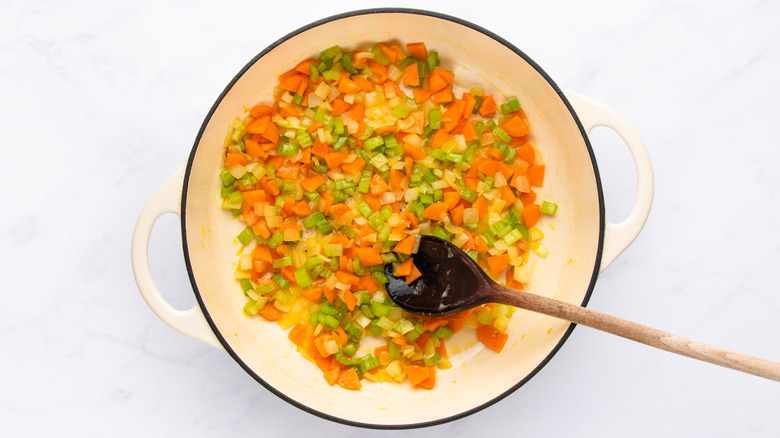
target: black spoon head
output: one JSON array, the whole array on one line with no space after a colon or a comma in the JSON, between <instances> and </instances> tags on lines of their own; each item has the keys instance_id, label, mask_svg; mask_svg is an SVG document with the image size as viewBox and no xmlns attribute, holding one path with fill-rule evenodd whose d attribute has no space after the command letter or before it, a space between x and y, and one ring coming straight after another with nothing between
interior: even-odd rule
<instances>
[{"instance_id":1,"label":"black spoon head","mask_svg":"<svg viewBox=\"0 0 780 438\"><path fill-rule=\"evenodd\" d=\"M434 236L422 236L418 251L411 256L422 276L408 285L405 277L395 277L392 264L385 265L385 273L389 280L387 287L390 297L402 308L413 313L423 315L443 315L455 313L489 302L484 294L488 282L492 281L467 254L451 243Z\"/></svg>"}]
</instances>

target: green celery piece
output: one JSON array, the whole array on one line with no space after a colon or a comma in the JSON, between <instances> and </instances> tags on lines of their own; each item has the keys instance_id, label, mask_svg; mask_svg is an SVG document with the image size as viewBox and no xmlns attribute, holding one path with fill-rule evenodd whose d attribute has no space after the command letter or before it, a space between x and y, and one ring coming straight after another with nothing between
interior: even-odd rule
<instances>
[{"instance_id":1,"label":"green celery piece","mask_svg":"<svg viewBox=\"0 0 780 438\"><path fill-rule=\"evenodd\" d=\"M477 194L474 190L472 190L467 187L463 187L460 192L461 196L461 198L467 201L473 203L475 200L476 202Z\"/></svg>"},{"instance_id":2,"label":"green celery piece","mask_svg":"<svg viewBox=\"0 0 780 438\"><path fill-rule=\"evenodd\" d=\"M441 358L440 354L437 350L432 357L424 358L423 360L424 364L429 367L433 366L437 363L438 363Z\"/></svg>"},{"instance_id":3,"label":"green celery piece","mask_svg":"<svg viewBox=\"0 0 780 438\"><path fill-rule=\"evenodd\" d=\"M221 180L224 187L228 187L232 185L235 181L235 179L229 171L225 169L221 171L219 175Z\"/></svg>"},{"instance_id":4,"label":"green celery piece","mask_svg":"<svg viewBox=\"0 0 780 438\"><path fill-rule=\"evenodd\" d=\"M283 243L284 239L284 237L282 233L278 231L277 231L269 238L268 242L268 246L272 248L272 249L276 249L279 245Z\"/></svg>"},{"instance_id":5,"label":"green celery piece","mask_svg":"<svg viewBox=\"0 0 780 438\"><path fill-rule=\"evenodd\" d=\"M249 227L245 227L242 231L237 237L237 238L242 245L245 246L254 238L254 234L253 230Z\"/></svg>"},{"instance_id":6,"label":"green celery piece","mask_svg":"<svg viewBox=\"0 0 780 438\"><path fill-rule=\"evenodd\" d=\"M283 257L276 259L274 259L272 263L272 268L277 269L288 266L291 266L293 263L292 257L288 256L284 257Z\"/></svg>"},{"instance_id":7,"label":"green celery piece","mask_svg":"<svg viewBox=\"0 0 780 438\"><path fill-rule=\"evenodd\" d=\"M343 54L341 59L343 67L347 71L351 74L357 74L358 70L353 66L351 55L347 53Z\"/></svg>"},{"instance_id":8,"label":"green celery piece","mask_svg":"<svg viewBox=\"0 0 780 438\"><path fill-rule=\"evenodd\" d=\"M513 98L513 99L501 105L500 104L501 113L505 115L511 113L520 109L520 105L517 99L518 98Z\"/></svg>"},{"instance_id":9,"label":"green celery piece","mask_svg":"<svg viewBox=\"0 0 780 438\"><path fill-rule=\"evenodd\" d=\"M558 206L556 203L546 202L548 201L543 201L540 210L542 213L548 215L553 216L556 214Z\"/></svg>"},{"instance_id":10,"label":"green celery piece","mask_svg":"<svg viewBox=\"0 0 780 438\"><path fill-rule=\"evenodd\" d=\"M294 275L297 285L304 289L312 286L313 282L307 271L305 267L301 267L294 271Z\"/></svg>"}]
</instances>

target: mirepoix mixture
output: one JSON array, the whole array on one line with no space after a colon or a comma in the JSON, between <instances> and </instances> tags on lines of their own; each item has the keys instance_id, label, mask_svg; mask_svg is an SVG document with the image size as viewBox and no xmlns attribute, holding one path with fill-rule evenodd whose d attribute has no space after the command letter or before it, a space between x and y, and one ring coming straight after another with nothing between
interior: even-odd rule
<instances>
[{"instance_id":1,"label":"mirepoix mixture","mask_svg":"<svg viewBox=\"0 0 780 438\"><path fill-rule=\"evenodd\" d=\"M437 370L450 368L446 340L465 327L476 330L478 340L498 353L508 340L507 325L515 309L505 305L491 304L447 317L426 317L409 314L393 303L387 295L384 265L392 262L395 276L405 276L410 285L421 275L410 259L422 234L441 237L460 247L496 279L519 290L529 281L528 258L548 255L537 222L556 213L557 204L538 199L534 188L543 185L545 170L528 138L531 129L518 99L496 95L479 86L464 90L454 88L455 74L440 66L438 54L420 43L388 42L347 50L334 45L279 76L273 102L258 103L231 124L225 139L224 169L221 173L223 208L247 225L237 238L241 246L235 274L247 300L243 310L247 316L278 323L304 357L318 366L329 384L356 391L366 381L409 383L418 388L433 389Z\"/></svg>"}]
</instances>

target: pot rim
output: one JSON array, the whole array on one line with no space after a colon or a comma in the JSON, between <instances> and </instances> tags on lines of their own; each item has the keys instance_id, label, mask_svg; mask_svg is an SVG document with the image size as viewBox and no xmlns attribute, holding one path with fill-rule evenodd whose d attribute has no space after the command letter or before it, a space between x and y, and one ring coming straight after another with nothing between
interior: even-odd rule
<instances>
[{"instance_id":1,"label":"pot rim","mask_svg":"<svg viewBox=\"0 0 780 438\"><path fill-rule=\"evenodd\" d=\"M572 322L559 341L546 357L525 377L507 390L481 405L455 415L425 422L402 424L380 424L356 422L324 413L291 398L265 381L246 364L229 345L212 319L203 301L193 273L187 242L186 212L187 192L191 171L197 150L204 132L216 110L228 92L249 69L265 55L286 41L308 30L330 22L356 16L391 13L429 16L461 25L481 33L501 44L519 56L536 70L553 88L570 113L581 134L587 149L593 169L597 188L599 212L599 232L596 257L590 281L581 306L586 306L592 294L599 272L602 256L606 221L603 189L594 153L586 132L570 103L560 88L544 70L527 55L508 41L496 34L480 26L465 20L445 14L421 9L388 7L355 10L334 15L312 22L291 32L272 43L249 61L234 77L220 94L208 112L198 132L187 162L183 183L181 202L181 218L182 241L186 270L198 304L211 329L228 354L251 376L265 388L283 400L304 411L330 421L350 426L374 429L398 430L428 427L443 424L466 417L495 404L514 392L536 375L552 358L561 348L573 331L576 325Z\"/></svg>"}]
</instances>

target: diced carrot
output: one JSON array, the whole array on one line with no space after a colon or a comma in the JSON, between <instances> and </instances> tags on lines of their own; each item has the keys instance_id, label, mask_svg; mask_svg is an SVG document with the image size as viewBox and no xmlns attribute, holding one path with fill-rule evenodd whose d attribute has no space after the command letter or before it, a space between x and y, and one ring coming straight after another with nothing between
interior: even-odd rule
<instances>
[{"instance_id":1,"label":"diced carrot","mask_svg":"<svg viewBox=\"0 0 780 438\"><path fill-rule=\"evenodd\" d=\"M339 368L333 368L327 371L324 371L324 377L330 386L334 386L337 382L341 371Z\"/></svg>"},{"instance_id":2,"label":"diced carrot","mask_svg":"<svg viewBox=\"0 0 780 438\"><path fill-rule=\"evenodd\" d=\"M434 332L440 327L448 325L448 319L444 317L436 317L424 323L424 327L426 331Z\"/></svg>"},{"instance_id":3,"label":"diced carrot","mask_svg":"<svg viewBox=\"0 0 780 438\"><path fill-rule=\"evenodd\" d=\"M375 196L378 196L388 191L389 189L387 182L385 181L379 173L374 173L371 178L370 183L370 193Z\"/></svg>"},{"instance_id":4,"label":"diced carrot","mask_svg":"<svg viewBox=\"0 0 780 438\"><path fill-rule=\"evenodd\" d=\"M464 103L462 117L467 119L472 115L476 101L475 97L471 93L465 92L462 95L461 99Z\"/></svg>"},{"instance_id":5,"label":"diced carrot","mask_svg":"<svg viewBox=\"0 0 780 438\"><path fill-rule=\"evenodd\" d=\"M353 285L359 283L359 278L353 274L346 272L342 271L338 271L336 274L336 278L341 282L348 285Z\"/></svg>"},{"instance_id":6,"label":"diced carrot","mask_svg":"<svg viewBox=\"0 0 780 438\"><path fill-rule=\"evenodd\" d=\"M483 196L479 195L472 205L472 209L473 208L477 209L480 221L486 218L488 212L486 200Z\"/></svg>"},{"instance_id":7,"label":"diced carrot","mask_svg":"<svg viewBox=\"0 0 780 438\"><path fill-rule=\"evenodd\" d=\"M530 131L526 120L518 115L515 115L501 125L501 128L508 134L513 137L519 137L527 135Z\"/></svg>"},{"instance_id":8,"label":"diced carrot","mask_svg":"<svg viewBox=\"0 0 780 438\"><path fill-rule=\"evenodd\" d=\"M498 166L500 161L496 160L485 160L481 161L477 167L480 172L487 176L493 176L498 170Z\"/></svg>"},{"instance_id":9,"label":"diced carrot","mask_svg":"<svg viewBox=\"0 0 780 438\"><path fill-rule=\"evenodd\" d=\"M257 119L264 116L268 116L272 114L273 110L271 106L264 104L260 104L262 105L257 105L250 109L250 114Z\"/></svg>"},{"instance_id":10,"label":"diced carrot","mask_svg":"<svg viewBox=\"0 0 780 438\"><path fill-rule=\"evenodd\" d=\"M337 96L331 103L332 110L331 113L334 116L339 116L344 113L348 111L352 105L348 103L341 98Z\"/></svg>"},{"instance_id":11,"label":"diced carrot","mask_svg":"<svg viewBox=\"0 0 780 438\"><path fill-rule=\"evenodd\" d=\"M415 146L408 143L404 143L403 147L404 151L407 155L415 160L421 160L425 158L426 154L420 148Z\"/></svg>"},{"instance_id":12,"label":"diced carrot","mask_svg":"<svg viewBox=\"0 0 780 438\"><path fill-rule=\"evenodd\" d=\"M405 368L406 373L410 383L412 386L416 386L430 377L431 373L431 367L427 367L418 365L407 365Z\"/></svg>"},{"instance_id":13,"label":"diced carrot","mask_svg":"<svg viewBox=\"0 0 780 438\"><path fill-rule=\"evenodd\" d=\"M448 204L444 202L435 202L427 207L424 211L423 217L428 219L441 221L444 215L449 209Z\"/></svg>"},{"instance_id":14,"label":"diced carrot","mask_svg":"<svg viewBox=\"0 0 780 438\"><path fill-rule=\"evenodd\" d=\"M266 156L265 152L258 142L252 139L246 139L245 141L246 153L251 156L261 158Z\"/></svg>"},{"instance_id":15,"label":"diced carrot","mask_svg":"<svg viewBox=\"0 0 780 438\"><path fill-rule=\"evenodd\" d=\"M249 190L242 192L242 194L245 202L251 206L253 206L257 203L261 202L265 202L267 199L266 192L263 190Z\"/></svg>"},{"instance_id":16,"label":"diced carrot","mask_svg":"<svg viewBox=\"0 0 780 438\"><path fill-rule=\"evenodd\" d=\"M280 76L279 87L287 91L293 92L297 93L298 90L302 81L308 81L308 76L305 76L299 73L295 72L294 74L284 75Z\"/></svg>"},{"instance_id":17,"label":"diced carrot","mask_svg":"<svg viewBox=\"0 0 780 438\"><path fill-rule=\"evenodd\" d=\"M348 342L348 338L343 328L339 326L338 328L337 326L336 332L335 332L337 336L336 341L338 346L341 347L347 343ZM350 291L345 291L348 292Z\"/></svg>"},{"instance_id":18,"label":"diced carrot","mask_svg":"<svg viewBox=\"0 0 780 438\"><path fill-rule=\"evenodd\" d=\"M514 172L514 169L508 164L502 161L500 161L498 165L498 171L503 174L504 177L508 182Z\"/></svg>"},{"instance_id":19,"label":"diced carrot","mask_svg":"<svg viewBox=\"0 0 780 438\"><path fill-rule=\"evenodd\" d=\"M348 390L359 390L362 386L358 377L357 373L354 368L348 368L340 374L337 381L338 386Z\"/></svg>"},{"instance_id":20,"label":"diced carrot","mask_svg":"<svg viewBox=\"0 0 780 438\"><path fill-rule=\"evenodd\" d=\"M325 297L328 302L332 303L336 300L337 294L335 288L331 288L326 285L323 289L323 293Z\"/></svg>"},{"instance_id":21,"label":"diced carrot","mask_svg":"<svg viewBox=\"0 0 780 438\"><path fill-rule=\"evenodd\" d=\"M372 79L376 80L377 83L383 83L387 79L389 68L378 63L372 60L367 63L369 68L372 70L373 74Z\"/></svg>"},{"instance_id":22,"label":"diced carrot","mask_svg":"<svg viewBox=\"0 0 780 438\"><path fill-rule=\"evenodd\" d=\"M427 378L418 384L418 386L423 388L426 389L432 389L435 385L435 367L426 367L429 368L429 374L428 378Z\"/></svg>"},{"instance_id":23,"label":"diced carrot","mask_svg":"<svg viewBox=\"0 0 780 438\"><path fill-rule=\"evenodd\" d=\"M408 43L406 46L407 50L411 56L421 60L427 60L428 53L425 44L422 42L415 43Z\"/></svg>"},{"instance_id":24,"label":"diced carrot","mask_svg":"<svg viewBox=\"0 0 780 438\"><path fill-rule=\"evenodd\" d=\"M516 168L515 172L512 178L511 177L510 185L515 188L519 191L523 193L527 193L531 191L531 186L530 179L527 173L523 171L518 168Z\"/></svg>"},{"instance_id":25,"label":"diced carrot","mask_svg":"<svg viewBox=\"0 0 780 438\"><path fill-rule=\"evenodd\" d=\"M432 97L432 101L436 103L447 103L453 101L452 84L448 84L442 89L434 93Z\"/></svg>"},{"instance_id":26,"label":"diced carrot","mask_svg":"<svg viewBox=\"0 0 780 438\"><path fill-rule=\"evenodd\" d=\"M490 118L494 116L497 110L497 106L492 94L484 96L481 104L479 109L479 113L484 117Z\"/></svg>"},{"instance_id":27,"label":"diced carrot","mask_svg":"<svg viewBox=\"0 0 780 438\"><path fill-rule=\"evenodd\" d=\"M238 152L234 153L229 152L226 154L225 167L229 168L238 165L244 165L248 163L248 161L242 153Z\"/></svg>"},{"instance_id":28,"label":"diced carrot","mask_svg":"<svg viewBox=\"0 0 780 438\"><path fill-rule=\"evenodd\" d=\"M339 259L339 267L340 271L344 274L351 274L352 270L352 266L351 259L349 256L340 256ZM351 283L346 283L349 284Z\"/></svg>"},{"instance_id":29,"label":"diced carrot","mask_svg":"<svg viewBox=\"0 0 780 438\"><path fill-rule=\"evenodd\" d=\"M404 68L402 78L402 85L411 86L416 87L420 85L419 71L417 63L413 63Z\"/></svg>"},{"instance_id":30,"label":"diced carrot","mask_svg":"<svg viewBox=\"0 0 780 438\"><path fill-rule=\"evenodd\" d=\"M449 133L443 129L438 129L434 134L431 140L431 148L440 148L443 144L449 137Z\"/></svg>"},{"instance_id":31,"label":"diced carrot","mask_svg":"<svg viewBox=\"0 0 780 438\"><path fill-rule=\"evenodd\" d=\"M464 126L461 132L464 138L467 143L479 139L479 138L476 132L475 125L474 121L467 121Z\"/></svg>"},{"instance_id":32,"label":"diced carrot","mask_svg":"<svg viewBox=\"0 0 780 438\"><path fill-rule=\"evenodd\" d=\"M364 266L372 266L381 265L384 263L380 254L380 253L371 247L361 247L357 248L358 256L360 259L360 263Z\"/></svg>"},{"instance_id":33,"label":"diced carrot","mask_svg":"<svg viewBox=\"0 0 780 438\"><path fill-rule=\"evenodd\" d=\"M397 243L393 249L393 251L400 254L404 254L411 255L414 248L414 245L416 240L416 236L410 236ZM408 274L402 274L407 276ZM406 261L411 260L410 258Z\"/></svg>"},{"instance_id":34,"label":"diced carrot","mask_svg":"<svg viewBox=\"0 0 780 438\"><path fill-rule=\"evenodd\" d=\"M252 258L266 262L271 263L273 260L271 253L270 247L263 245L256 245L253 249L251 253Z\"/></svg>"},{"instance_id":35,"label":"diced carrot","mask_svg":"<svg viewBox=\"0 0 780 438\"><path fill-rule=\"evenodd\" d=\"M352 94L357 93L360 89L359 85L352 80L346 77L342 77L338 84L337 90L341 93L348 94Z\"/></svg>"},{"instance_id":36,"label":"diced carrot","mask_svg":"<svg viewBox=\"0 0 780 438\"><path fill-rule=\"evenodd\" d=\"M271 321L275 321L281 318L283 314L281 310L277 309L272 303L267 303L261 310L260 308L259 314L267 320Z\"/></svg>"},{"instance_id":37,"label":"diced carrot","mask_svg":"<svg viewBox=\"0 0 780 438\"><path fill-rule=\"evenodd\" d=\"M443 113L441 117L442 129L449 133L453 131L460 121L462 116L460 108L460 105L454 104L456 105L450 105L448 109ZM461 103L463 101L457 100Z\"/></svg>"},{"instance_id":38,"label":"diced carrot","mask_svg":"<svg viewBox=\"0 0 780 438\"><path fill-rule=\"evenodd\" d=\"M501 189L501 199L505 201L506 205L504 206L504 210L508 209L517 199L512 190L509 186L503 186Z\"/></svg>"},{"instance_id":39,"label":"diced carrot","mask_svg":"<svg viewBox=\"0 0 780 438\"><path fill-rule=\"evenodd\" d=\"M473 311L473 309L467 309L467 310L448 316L448 322L447 326L455 333L459 332L465 326L465 322Z\"/></svg>"},{"instance_id":40,"label":"diced carrot","mask_svg":"<svg viewBox=\"0 0 780 438\"><path fill-rule=\"evenodd\" d=\"M495 255L487 257L487 263L489 268L494 275L498 275L508 266L509 260L509 256L505 253L503 254Z\"/></svg>"},{"instance_id":41,"label":"diced carrot","mask_svg":"<svg viewBox=\"0 0 780 438\"><path fill-rule=\"evenodd\" d=\"M533 147L530 143L526 143L518 148L517 151L517 156L527 163L529 166L533 164L535 157L535 151Z\"/></svg>"},{"instance_id":42,"label":"diced carrot","mask_svg":"<svg viewBox=\"0 0 780 438\"><path fill-rule=\"evenodd\" d=\"M376 292L380 289L380 285L379 281L372 276L360 276L357 284L352 286L358 289L354 290L367 290L370 294Z\"/></svg>"},{"instance_id":43,"label":"diced carrot","mask_svg":"<svg viewBox=\"0 0 780 438\"><path fill-rule=\"evenodd\" d=\"M489 148L485 151L496 160L500 161L504 158L502 153L501 152L498 148Z\"/></svg>"},{"instance_id":44,"label":"diced carrot","mask_svg":"<svg viewBox=\"0 0 780 438\"><path fill-rule=\"evenodd\" d=\"M296 323L292 328L288 334L288 338L297 346L302 346L304 341L308 335L308 331L304 325L300 323Z\"/></svg>"},{"instance_id":45,"label":"diced carrot","mask_svg":"<svg viewBox=\"0 0 780 438\"><path fill-rule=\"evenodd\" d=\"M356 76L351 79L358 85L358 87L363 91L370 92L374 90L375 86L375 85L372 81L359 77Z\"/></svg>"},{"instance_id":46,"label":"diced carrot","mask_svg":"<svg viewBox=\"0 0 780 438\"><path fill-rule=\"evenodd\" d=\"M352 209L348 206L342 203L338 203L331 206L330 213L334 218L338 222L343 222L347 215L351 213ZM330 243L335 243L332 239Z\"/></svg>"},{"instance_id":47,"label":"diced carrot","mask_svg":"<svg viewBox=\"0 0 780 438\"><path fill-rule=\"evenodd\" d=\"M536 165L538 166L532 166L526 171L530 181L531 186L539 186L543 185L544 179L545 165Z\"/></svg>"},{"instance_id":48,"label":"diced carrot","mask_svg":"<svg viewBox=\"0 0 780 438\"><path fill-rule=\"evenodd\" d=\"M286 159L276 170L276 174L278 178L284 179L293 180L297 179L300 169L300 164L291 162Z\"/></svg>"},{"instance_id":49,"label":"diced carrot","mask_svg":"<svg viewBox=\"0 0 780 438\"><path fill-rule=\"evenodd\" d=\"M301 291L301 295L306 299L314 303L318 304L321 302L322 292L322 287L318 286L313 286L308 288Z\"/></svg>"},{"instance_id":50,"label":"diced carrot","mask_svg":"<svg viewBox=\"0 0 780 438\"><path fill-rule=\"evenodd\" d=\"M303 189L309 192L314 192L326 181L323 177L319 175L315 175L305 179L301 181L301 185Z\"/></svg>"},{"instance_id":51,"label":"diced carrot","mask_svg":"<svg viewBox=\"0 0 780 438\"><path fill-rule=\"evenodd\" d=\"M530 204L524 206L522 213L523 222L525 226L529 228L535 225L536 222L541 218L540 205L538 204Z\"/></svg>"},{"instance_id":52,"label":"diced carrot","mask_svg":"<svg viewBox=\"0 0 780 438\"><path fill-rule=\"evenodd\" d=\"M246 132L249 134L263 134L269 126L271 119L270 115L262 116L257 118L249 124L246 128Z\"/></svg>"},{"instance_id":53,"label":"diced carrot","mask_svg":"<svg viewBox=\"0 0 780 438\"><path fill-rule=\"evenodd\" d=\"M505 333L497 331L492 325L487 325L479 324L477 331L477 339L484 344L484 345L498 353L502 351L508 339L508 335Z\"/></svg>"},{"instance_id":54,"label":"diced carrot","mask_svg":"<svg viewBox=\"0 0 780 438\"><path fill-rule=\"evenodd\" d=\"M357 302L357 298L355 296L351 291L347 290L345 291L344 292L344 301L349 311L353 311L355 307Z\"/></svg>"},{"instance_id":55,"label":"diced carrot","mask_svg":"<svg viewBox=\"0 0 780 438\"><path fill-rule=\"evenodd\" d=\"M372 208L373 211L377 211L381 209L382 205L380 199L376 196L366 194L365 196L364 194L364 199L368 205Z\"/></svg>"},{"instance_id":56,"label":"diced carrot","mask_svg":"<svg viewBox=\"0 0 780 438\"><path fill-rule=\"evenodd\" d=\"M412 272L413 260L412 258L408 258L398 265L393 273L393 275L397 277L410 275Z\"/></svg>"},{"instance_id":57,"label":"diced carrot","mask_svg":"<svg viewBox=\"0 0 780 438\"><path fill-rule=\"evenodd\" d=\"M413 262L411 265L411 273L406 276L406 280L407 284L411 284L414 281L422 276L422 274Z\"/></svg>"},{"instance_id":58,"label":"diced carrot","mask_svg":"<svg viewBox=\"0 0 780 438\"><path fill-rule=\"evenodd\" d=\"M402 185L405 175L405 174L395 169L390 169L390 187L395 191L402 191Z\"/></svg>"},{"instance_id":59,"label":"diced carrot","mask_svg":"<svg viewBox=\"0 0 780 438\"><path fill-rule=\"evenodd\" d=\"M347 154L340 152L332 152L325 155L325 160L327 164L330 169L336 169L348 158Z\"/></svg>"},{"instance_id":60,"label":"diced carrot","mask_svg":"<svg viewBox=\"0 0 780 438\"><path fill-rule=\"evenodd\" d=\"M465 208L463 204L459 203L456 207L450 210L450 214L453 225L458 226L463 222L463 217Z\"/></svg>"},{"instance_id":61,"label":"diced carrot","mask_svg":"<svg viewBox=\"0 0 780 438\"><path fill-rule=\"evenodd\" d=\"M328 152L328 146L324 143L319 140L318 136L312 147L312 153L317 156L318 156L324 159L327 156Z\"/></svg>"},{"instance_id":62,"label":"diced carrot","mask_svg":"<svg viewBox=\"0 0 780 438\"><path fill-rule=\"evenodd\" d=\"M308 204L304 199L295 203L292 208L292 213L298 216L306 216L310 214L311 210Z\"/></svg>"},{"instance_id":63,"label":"diced carrot","mask_svg":"<svg viewBox=\"0 0 780 438\"><path fill-rule=\"evenodd\" d=\"M316 349L320 356L327 359L331 354L327 350L323 344L331 339L331 334L324 334L315 338L314 343Z\"/></svg>"},{"instance_id":64,"label":"diced carrot","mask_svg":"<svg viewBox=\"0 0 780 438\"><path fill-rule=\"evenodd\" d=\"M415 102L420 103L424 102L429 99L432 94L431 90L426 90L422 88L414 88L413 93L414 98Z\"/></svg>"},{"instance_id":65,"label":"diced carrot","mask_svg":"<svg viewBox=\"0 0 780 438\"><path fill-rule=\"evenodd\" d=\"M524 206L526 206L530 204L533 204L537 196L536 192L532 191L528 192L530 193L521 193L519 198Z\"/></svg>"},{"instance_id":66,"label":"diced carrot","mask_svg":"<svg viewBox=\"0 0 780 438\"><path fill-rule=\"evenodd\" d=\"M262 137L269 141L271 143L275 145L278 141L279 137L278 129L276 123L269 123L267 127L263 133L262 132Z\"/></svg>"},{"instance_id":67,"label":"diced carrot","mask_svg":"<svg viewBox=\"0 0 780 438\"><path fill-rule=\"evenodd\" d=\"M347 174L354 175L360 172L366 164L365 160L358 158L349 163L342 163L341 166L342 171Z\"/></svg>"},{"instance_id":68,"label":"diced carrot","mask_svg":"<svg viewBox=\"0 0 780 438\"><path fill-rule=\"evenodd\" d=\"M429 88L432 92L436 92L445 88L449 84L451 83L454 78L454 74L441 68L437 66L432 71L429 76Z\"/></svg>"},{"instance_id":69,"label":"diced carrot","mask_svg":"<svg viewBox=\"0 0 780 438\"><path fill-rule=\"evenodd\" d=\"M352 120L358 121L362 121L365 115L365 105L362 103L356 103L352 105L349 111L351 116L352 116Z\"/></svg>"},{"instance_id":70,"label":"diced carrot","mask_svg":"<svg viewBox=\"0 0 780 438\"><path fill-rule=\"evenodd\" d=\"M398 58L398 54L390 45L383 43L378 43L377 45L383 53L389 60L389 63L395 63L395 62Z\"/></svg>"},{"instance_id":71,"label":"diced carrot","mask_svg":"<svg viewBox=\"0 0 780 438\"><path fill-rule=\"evenodd\" d=\"M280 190L277 185L275 181L276 180L270 179L266 182L265 187L265 191L269 194L273 196L277 196L280 194Z\"/></svg>"},{"instance_id":72,"label":"diced carrot","mask_svg":"<svg viewBox=\"0 0 780 438\"><path fill-rule=\"evenodd\" d=\"M334 199L332 195L326 191L320 194L321 198L317 205L319 210L325 214L329 214L330 207L332 206Z\"/></svg>"}]
</instances>

